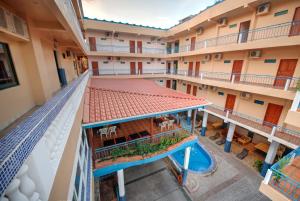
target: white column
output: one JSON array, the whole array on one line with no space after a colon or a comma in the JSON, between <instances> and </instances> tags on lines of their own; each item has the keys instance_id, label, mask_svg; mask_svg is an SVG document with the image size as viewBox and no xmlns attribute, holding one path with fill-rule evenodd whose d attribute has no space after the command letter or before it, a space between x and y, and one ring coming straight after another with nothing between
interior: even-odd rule
<instances>
[{"instance_id":1,"label":"white column","mask_svg":"<svg viewBox=\"0 0 300 201\"><path fill-rule=\"evenodd\" d=\"M230 122L229 127L227 135L225 144L224 149L225 152L230 152L231 148L231 144L233 137L236 125L232 123L231 124Z\"/></svg>"},{"instance_id":2,"label":"white column","mask_svg":"<svg viewBox=\"0 0 300 201\"><path fill-rule=\"evenodd\" d=\"M261 174L263 176L265 176L268 170L271 166L272 165L277 154L277 151L280 144L277 142L273 140L270 145L268 151L268 152L262 167Z\"/></svg>"},{"instance_id":3,"label":"white column","mask_svg":"<svg viewBox=\"0 0 300 201\"><path fill-rule=\"evenodd\" d=\"M235 79L235 75L233 74L232 76L231 83L234 84Z\"/></svg>"},{"instance_id":4,"label":"white column","mask_svg":"<svg viewBox=\"0 0 300 201\"><path fill-rule=\"evenodd\" d=\"M122 168L121 170L119 170L117 171L118 181L118 187L120 200L123 201L123 200L125 201L125 189L124 176L124 172Z\"/></svg>"},{"instance_id":5,"label":"white column","mask_svg":"<svg viewBox=\"0 0 300 201\"><path fill-rule=\"evenodd\" d=\"M187 178L187 174L189 163L191 148L192 147L186 147L185 150L184 164L183 167L183 174L182 185L185 185L186 183Z\"/></svg>"},{"instance_id":6,"label":"white column","mask_svg":"<svg viewBox=\"0 0 300 201\"><path fill-rule=\"evenodd\" d=\"M284 90L287 91L290 85L291 81L291 79L287 79L285 85Z\"/></svg>"},{"instance_id":7,"label":"white column","mask_svg":"<svg viewBox=\"0 0 300 201\"><path fill-rule=\"evenodd\" d=\"M201 134L203 136L205 136L207 128L208 113L209 112L204 111L202 123Z\"/></svg>"},{"instance_id":8,"label":"white column","mask_svg":"<svg viewBox=\"0 0 300 201\"><path fill-rule=\"evenodd\" d=\"M272 175L272 172L269 168L268 170L265 177L263 181L264 184L268 185L268 184L270 180Z\"/></svg>"},{"instance_id":9,"label":"white column","mask_svg":"<svg viewBox=\"0 0 300 201\"><path fill-rule=\"evenodd\" d=\"M298 91L297 91L295 96L290 110L293 111L297 111L298 107L300 103L300 90Z\"/></svg>"},{"instance_id":10,"label":"white column","mask_svg":"<svg viewBox=\"0 0 300 201\"><path fill-rule=\"evenodd\" d=\"M191 124L191 120L192 110L188 110L187 117L187 124L190 125Z\"/></svg>"}]
</instances>

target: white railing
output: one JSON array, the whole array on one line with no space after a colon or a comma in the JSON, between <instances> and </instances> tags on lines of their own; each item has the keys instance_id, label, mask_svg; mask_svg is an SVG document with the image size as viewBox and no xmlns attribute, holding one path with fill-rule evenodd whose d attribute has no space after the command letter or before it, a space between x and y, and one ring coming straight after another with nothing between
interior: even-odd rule
<instances>
[{"instance_id":1,"label":"white railing","mask_svg":"<svg viewBox=\"0 0 300 201\"><path fill-rule=\"evenodd\" d=\"M7 199L11 201L48 200L60 161L62 157L72 127L83 96L85 87L89 76L87 72L70 85L65 88L35 112L31 116L0 140L1 148L1 159L0 168L1 174L0 191L0 198ZM19 137L19 130L27 135ZM2 144L7 144L5 151ZM8 141L11 139L15 140L12 142Z\"/></svg>"}]
</instances>

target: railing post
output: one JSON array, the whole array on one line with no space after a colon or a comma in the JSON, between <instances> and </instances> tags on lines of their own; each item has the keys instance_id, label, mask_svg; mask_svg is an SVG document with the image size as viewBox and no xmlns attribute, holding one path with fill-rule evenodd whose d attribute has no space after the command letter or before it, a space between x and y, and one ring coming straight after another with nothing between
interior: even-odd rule
<instances>
[{"instance_id":1,"label":"railing post","mask_svg":"<svg viewBox=\"0 0 300 201\"><path fill-rule=\"evenodd\" d=\"M185 70L184 72L184 76L187 76L187 74Z\"/></svg>"},{"instance_id":2,"label":"railing post","mask_svg":"<svg viewBox=\"0 0 300 201\"><path fill-rule=\"evenodd\" d=\"M285 84L284 91L287 91L289 88L291 81L291 79L287 79Z\"/></svg>"},{"instance_id":3,"label":"railing post","mask_svg":"<svg viewBox=\"0 0 300 201\"><path fill-rule=\"evenodd\" d=\"M205 40L204 43L204 48L207 48L207 40Z\"/></svg>"},{"instance_id":4,"label":"railing post","mask_svg":"<svg viewBox=\"0 0 300 201\"><path fill-rule=\"evenodd\" d=\"M224 123L228 123L229 114L229 110L226 110L226 115L224 121Z\"/></svg>"},{"instance_id":5,"label":"railing post","mask_svg":"<svg viewBox=\"0 0 300 201\"><path fill-rule=\"evenodd\" d=\"M275 135L277 128L276 126L273 126L272 129L270 136L268 139L269 142L272 142L273 136Z\"/></svg>"},{"instance_id":6,"label":"railing post","mask_svg":"<svg viewBox=\"0 0 300 201\"><path fill-rule=\"evenodd\" d=\"M235 75L234 74L232 75L231 84L234 84L235 79Z\"/></svg>"},{"instance_id":7,"label":"railing post","mask_svg":"<svg viewBox=\"0 0 300 201\"><path fill-rule=\"evenodd\" d=\"M204 76L202 72L200 74L200 80L203 80L203 76Z\"/></svg>"},{"instance_id":8,"label":"railing post","mask_svg":"<svg viewBox=\"0 0 300 201\"><path fill-rule=\"evenodd\" d=\"M268 184L270 180L272 175L272 172L269 168L268 170L263 181L264 184L267 185L268 185Z\"/></svg>"}]
</instances>

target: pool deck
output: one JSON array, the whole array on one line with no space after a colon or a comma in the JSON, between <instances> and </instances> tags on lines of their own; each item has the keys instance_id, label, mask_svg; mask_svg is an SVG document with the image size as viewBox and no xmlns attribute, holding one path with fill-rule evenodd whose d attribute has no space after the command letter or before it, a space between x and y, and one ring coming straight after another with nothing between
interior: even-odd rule
<instances>
[{"instance_id":1,"label":"pool deck","mask_svg":"<svg viewBox=\"0 0 300 201\"><path fill-rule=\"evenodd\" d=\"M219 146L217 145L206 137L200 137L200 143L204 145L206 149L210 151L214 156L217 162L217 170L211 175L205 177L197 174L191 173L188 174L186 190L187 190L192 200L199 201L269 201L269 199L260 193L258 189L263 178L254 170L246 165L232 154L230 153L225 153L223 150L223 146Z\"/></svg>"}]
</instances>

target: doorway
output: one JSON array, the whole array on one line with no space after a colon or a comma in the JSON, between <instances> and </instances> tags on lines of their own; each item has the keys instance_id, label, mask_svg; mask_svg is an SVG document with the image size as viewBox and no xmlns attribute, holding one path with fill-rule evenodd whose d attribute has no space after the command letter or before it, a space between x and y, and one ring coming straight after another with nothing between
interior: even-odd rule
<instances>
[{"instance_id":1,"label":"doorway","mask_svg":"<svg viewBox=\"0 0 300 201\"><path fill-rule=\"evenodd\" d=\"M195 96L197 95L197 86L193 86L193 94L192 92L193 96Z\"/></svg>"},{"instance_id":2,"label":"doorway","mask_svg":"<svg viewBox=\"0 0 300 201\"><path fill-rule=\"evenodd\" d=\"M192 37L191 40L190 51L194 51L195 49L195 47L196 37Z\"/></svg>"},{"instance_id":3,"label":"doorway","mask_svg":"<svg viewBox=\"0 0 300 201\"><path fill-rule=\"evenodd\" d=\"M188 76L192 76L193 72L193 62L189 62L188 72Z\"/></svg>"},{"instance_id":4,"label":"doorway","mask_svg":"<svg viewBox=\"0 0 300 201\"><path fill-rule=\"evenodd\" d=\"M135 53L135 41L131 40L129 42L130 49L130 53Z\"/></svg>"},{"instance_id":5,"label":"doorway","mask_svg":"<svg viewBox=\"0 0 300 201\"><path fill-rule=\"evenodd\" d=\"M231 113L233 111L235 103L236 97L236 96L231 94L227 94L227 96L225 106L225 111L229 111Z\"/></svg>"},{"instance_id":6,"label":"doorway","mask_svg":"<svg viewBox=\"0 0 300 201\"><path fill-rule=\"evenodd\" d=\"M287 79L293 77L293 76L297 63L298 60L296 59L281 59L280 62L277 73L274 83L274 86L280 88L284 88L286 83Z\"/></svg>"},{"instance_id":7,"label":"doorway","mask_svg":"<svg viewBox=\"0 0 300 201\"><path fill-rule=\"evenodd\" d=\"M240 80L242 70L243 64L243 60L235 60L233 64L231 76L230 80L232 80L233 75L235 75L235 79L234 80L235 82L239 82Z\"/></svg>"},{"instance_id":8,"label":"doorway","mask_svg":"<svg viewBox=\"0 0 300 201\"><path fill-rule=\"evenodd\" d=\"M198 61L196 62L195 71L195 77L199 77L200 67L200 62Z\"/></svg>"},{"instance_id":9,"label":"doorway","mask_svg":"<svg viewBox=\"0 0 300 201\"><path fill-rule=\"evenodd\" d=\"M264 121L264 125L273 126L273 125L277 125L280 118L282 112L283 106L271 103L269 103L265 114Z\"/></svg>"},{"instance_id":10,"label":"doorway","mask_svg":"<svg viewBox=\"0 0 300 201\"><path fill-rule=\"evenodd\" d=\"M165 73L170 74L171 72L171 62L167 62L167 70L166 68L167 72Z\"/></svg>"},{"instance_id":11,"label":"doorway","mask_svg":"<svg viewBox=\"0 0 300 201\"><path fill-rule=\"evenodd\" d=\"M178 81L174 80L172 82L172 89L175 90L177 89L177 82Z\"/></svg>"},{"instance_id":12,"label":"doorway","mask_svg":"<svg viewBox=\"0 0 300 201\"><path fill-rule=\"evenodd\" d=\"M137 53L142 53L142 41L137 41Z\"/></svg>"},{"instance_id":13,"label":"doorway","mask_svg":"<svg viewBox=\"0 0 300 201\"><path fill-rule=\"evenodd\" d=\"M135 75L136 74L135 63L136 62L130 62L130 73L131 75Z\"/></svg>"},{"instance_id":14,"label":"doorway","mask_svg":"<svg viewBox=\"0 0 300 201\"><path fill-rule=\"evenodd\" d=\"M96 51L96 38L94 37L89 37L89 41L90 51Z\"/></svg>"},{"instance_id":15,"label":"doorway","mask_svg":"<svg viewBox=\"0 0 300 201\"><path fill-rule=\"evenodd\" d=\"M171 87L171 80L166 80L166 87L169 88Z\"/></svg>"},{"instance_id":16,"label":"doorway","mask_svg":"<svg viewBox=\"0 0 300 201\"><path fill-rule=\"evenodd\" d=\"M191 93L191 85L189 84L187 84L187 88L186 93L189 94Z\"/></svg>"},{"instance_id":17,"label":"doorway","mask_svg":"<svg viewBox=\"0 0 300 201\"><path fill-rule=\"evenodd\" d=\"M288 35L293 36L300 35L300 7L297 7L295 10L294 16L293 18L292 25L290 30L290 34Z\"/></svg>"},{"instance_id":18,"label":"doorway","mask_svg":"<svg viewBox=\"0 0 300 201\"><path fill-rule=\"evenodd\" d=\"M92 61L92 71L94 76L98 76L99 75L99 71L98 62L96 61Z\"/></svg>"},{"instance_id":19,"label":"doorway","mask_svg":"<svg viewBox=\"0 0 300 201\"><path fill-rule=\"evenodd\" d=\"M240 23L239 34L238 42L240 43L244 43L247 42L248 38L249 30L250 26L250 22L252 21L244 21L246 22L242 22Z\"/></svg>"},{"instance_id":20,"label":"doorway","mask_svg":"<svg viewBox=\"0 0 300 201\"><path fill-rule=\"evenodd\" d=\"M178 62L176 59L173 63L173 73L176 75L178 72Z\"/></svg>"},{"instance_id":21,"label":"doorway","mask_svg":"<svg viewBox=\"0 0 300 201\"><path fill-rule=\"evenodd\" d=\"M138 74L143 74L143 63L142 62L138 62Z\"/></svg>"}]
</instances>

